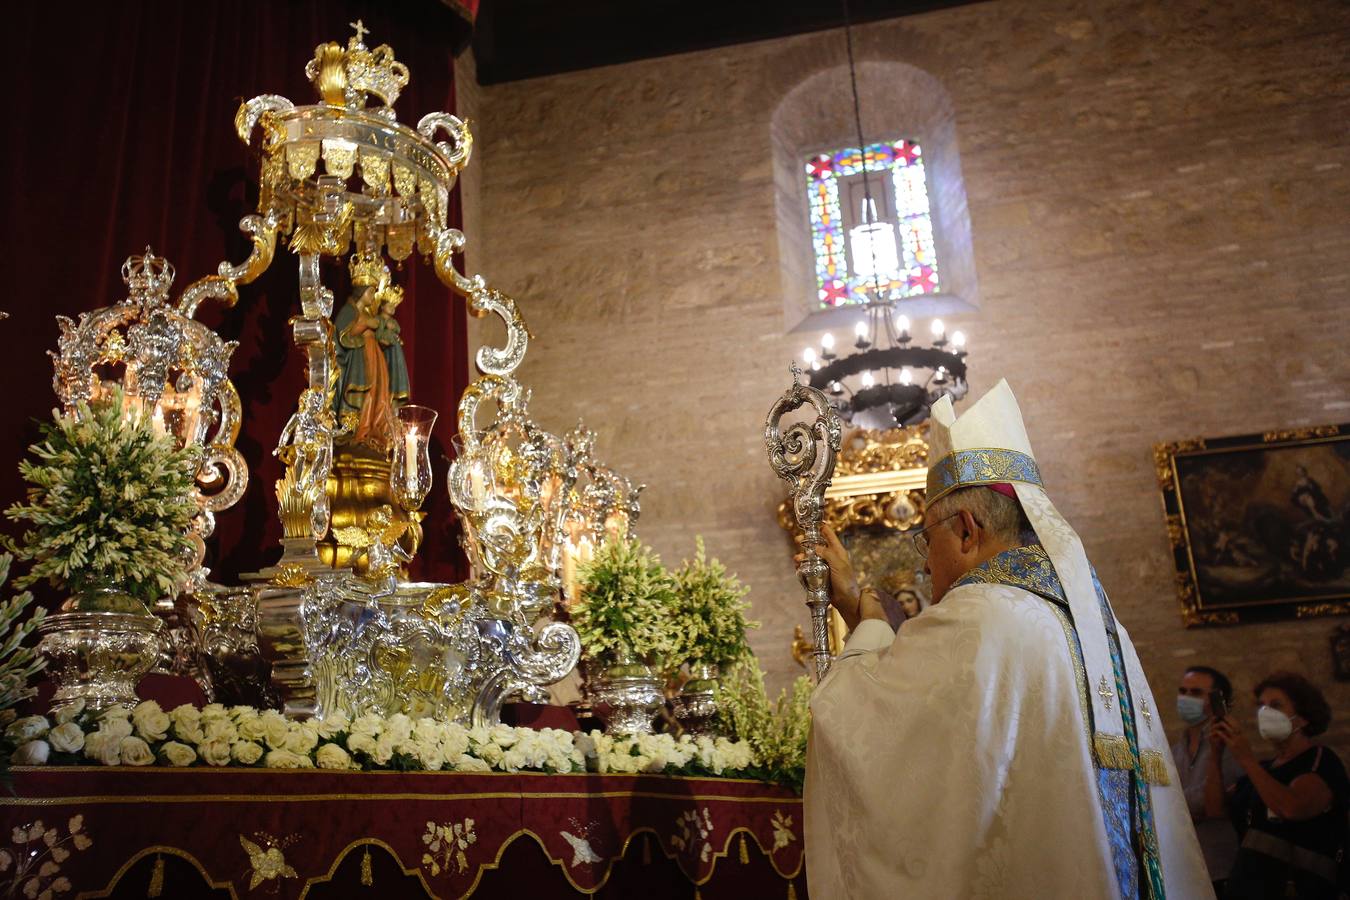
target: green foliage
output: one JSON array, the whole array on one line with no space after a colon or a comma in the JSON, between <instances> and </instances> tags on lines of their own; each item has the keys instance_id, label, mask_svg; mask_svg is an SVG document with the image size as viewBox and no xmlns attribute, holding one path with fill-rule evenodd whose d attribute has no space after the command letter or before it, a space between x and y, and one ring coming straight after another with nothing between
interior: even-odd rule
<instances>
[{"instance_id":1,"label":"green foliage","mask_svg":"<svg viewBox=\"0 0 1350 900\"><path fill-rule=\"evenodd\" d=\"M11 709L21 701L35 694L35 689L29 686L30 679L45 666L45 660L38 655L35 648L22 646L24 641L44 619L46 611L39 607L26 620L19 622L20 617L33 600L31 593L25 591L0 603L0 711ZM13 557L7 553L0 555L0 587L7 581Z\"/></svg>"},{"instance_id":2,"label":"green foliage","mask_svg":"<svg viewBox=\"0 0 1350 900\"><path fill-rule=\"evenodd\" d=\"M758 767L751 776L787 785L800 792L804 782L807 745L811 721L809 704L812 688L810 680L805 674L797 678L789 690L783 690L775 701L770 701L764 683L764 674L755 657L751 654L723 674L718 695L720 723L724 731L734 738L748 742L758 762Z\"/></svg>"},{"instance_id":3,"label":"green foliage","mask_svg":"<svg viewBox=\"0 0 1350 900\"><path fill-rule=\"evenodd\" d=\"M748 655L750 651L746 638L746 629L759 627L759 622L747 622L745 615L750 606L743 599L750 591L715 558L707 560L703 539L699 535L696 539L696 554L693 560L685 560L675 573L676 613L674 632L680 646L679 656L672 661L677 665L683 661L692 664L714 664L725 667Z\"/></svg>"},{"instance_id":4,"label":"green foliage","mask_svg":"<svg viewBox=\"0 0 1350 900\"><path fill-rule=\"evenodd\" d=\"M577 572L581 587L579 600L571 611L571 623L578 633L587 656L604 664L614 664L628 657L659 666L673 657L678 649L673 635L672 616L675 599L674 581L650 547L643 546L635 537L623 541L607 540L597 551L595 557Z\"/></svg>"},{"instance_id":5,"label":"green foliage","mask_svg":"<svg viewBox=\"0 0 1350 900\"><path fill-rule=\"evenodd\" d=\"M20 473L28 481L27 503L16 503L5 512L10 520L32 523L19 542L5 541L20 559L35 561L29 575L14 582L22 589L45 577L54 585L77 593L99 587L113 587L147 603L179 589L193 547L186 533L196 508L193 483L199 460L196 451L177 448L173 438L157 434L146 416L123 417L120 390L91 407L82 403L72 415L53 414L54 422L42 425L43 440L28 449L33 458L20 463Z\"/></svg>"}]
</instances>

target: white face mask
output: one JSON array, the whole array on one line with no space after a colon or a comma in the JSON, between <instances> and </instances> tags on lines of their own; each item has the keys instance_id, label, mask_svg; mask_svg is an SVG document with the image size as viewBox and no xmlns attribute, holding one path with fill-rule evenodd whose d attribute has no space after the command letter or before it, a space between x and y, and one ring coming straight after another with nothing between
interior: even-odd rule
<instances>
[{"instance_id":1,"label":"white face mask","mask_svg":"<svg viewBox=\"0 0 1350 900\"><path fill-rule=\"evenodd\" d=\"M1291 718L1279 710L1267 706L1263 706L1258 709L1257 717L1259 734L1265 739L1274 742L1279 742L1288 738L1294 730Z\"/></svg>"},{"instance_id":2,"label":"white face mask","mask_svg":"<svg viewBox=\"0 0 1350 900\"><path fill-rule=\"evenodd\" d=\"M1195 725L1204 721L1206 717L1205 708L1205 702L1202 698L1184 695L1177 695L1177 709L1179 717L1188 725Z\"/></svg>"}]
</instances>

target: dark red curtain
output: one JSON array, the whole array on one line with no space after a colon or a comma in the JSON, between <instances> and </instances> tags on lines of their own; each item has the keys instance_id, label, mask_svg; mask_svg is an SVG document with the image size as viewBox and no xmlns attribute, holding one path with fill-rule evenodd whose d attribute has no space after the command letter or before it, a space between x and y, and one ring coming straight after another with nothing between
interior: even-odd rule
<instances>
[{"instance_id":1,"label":"dark red curtain","mask_svg":"<svg viewBox=\"0 0 1350 900\"><path fill-rule=\"evenodd\" d=\"M387 42L411 71L411 82L396 104L401 122L414 123L428 111L454 111L453 53L466 36L465 9L433 0L305 0L268 2L154 0L131 3L28 2L5 9L8 50L0 63L8 103L0 170L6 179L2 244L9 272L0 305L12 317L0 323L5 378L0 403L0 503L7 506L23 494L16 463L38 434L32 418L47 416L55 403L47 351L57 346L57 313L70 316L126 297L119 273L124 258L150 245L178 269L174 291L249 252L236 224L256 203L257 161L234 135L233 118L240 101L259 94L280 93L300 105L316 101L303 69L319 42L346 41L357 18L369 29L368 46ZM272 485L282 472L271 451L304 383L304 360L292 346L287 320L299 310L295 258L279 246L272 268L254 283L243 286L235 309L204 308L198 317L238 344L230 371L243 400L244 418L238 445L251 466L251 485L240 504L220 514L208 558L215 580L229 583L276 560L280 554ZM465 571L444 489L444 459L454 427L454 409L467 378L464 303L439 284L431 270L411 257L395 277L407 290L400 313L412 382L412 399L440 411L434 450L438 480L427 505L426 538L415 575L453 581ZM342 304L347 273L333 264L323 274ZM460 219L457 195L451 217Z\"/></svg>"}]
</instances>

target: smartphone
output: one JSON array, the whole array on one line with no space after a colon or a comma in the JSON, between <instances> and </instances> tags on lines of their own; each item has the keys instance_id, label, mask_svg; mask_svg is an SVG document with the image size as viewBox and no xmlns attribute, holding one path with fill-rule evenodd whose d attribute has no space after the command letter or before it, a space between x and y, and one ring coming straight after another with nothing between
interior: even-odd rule
<instances>
[{"instance_id":1,"label":"smartphone","mask_svg":"<svg viewBox=\"0 0 1350 900\"><path fill-rule=\"evenodd\" d=\"M1228 705L1221 691L1217 690L1212 690L1209 695L1209 701L1213 717L1216 720L1224 718L1228 713Z\"/></svg>"}]
</instances>

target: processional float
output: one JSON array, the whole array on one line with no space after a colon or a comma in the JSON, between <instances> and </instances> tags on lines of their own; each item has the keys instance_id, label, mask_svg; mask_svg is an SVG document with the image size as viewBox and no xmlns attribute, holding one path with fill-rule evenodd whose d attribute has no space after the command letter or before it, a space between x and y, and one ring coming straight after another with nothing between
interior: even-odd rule
<instances>
[{"instance_id":1,"label":"processional float","mask_svg":"<svg viewBox=\"0 0 1350 900\"><path fill-rule=\"evenodd\" d=\"M63 321L55 384L67 410L118 381L129 404L148 410L181 443L202 447L196 562L183 595L160 604L174 642L174 667L234 702L278 702L288 715L321 717L329 712L429 715L474 724L494 724L506 698L533 697L575 668L581 645L574 629L550 618L561 587L559 571L575 544L627 532L639 515L638 488L593 457L594 436L581 426L562 439L541 429L529 418L530 391L512 377L528 347L529 333L514 300L453 265L466 237L447 223L450 192L472 152L468 125L450 113L428 113L413 128L399 122L393 107L410 74L386 44L370 49L359 21L348 44L320 44L305 70L321 101L301 107L278 95L260 95L240 105L235 131L260 157L258 208L239 223L253 245L248 258L192 283L171 302L172 266L148 249L123 267L130 297L117 305ZM294 343L305 355L307 382L276 449L286 471L275 487L284 548L279 562L233 587L212 584L201 564L216 513L236 503L247 487L248 470L233 444L240 426L240 400L226 373L233 347L193 318L204 300L235 304L239 291L271 266L282 239L299 267L300 312L290 320ZM480 347L474 359L479 376L465 391L457 412L458 437L448 485L474 574L455 585L408 582L403 567L420 545L421 506L433 482L428 444L436 412L409 403L395 311L401 297L384 257L400 263L416 252L431 263L440 281L465 298L471 315L500 317L506 331L505 345ZM323 258L347 262L353 294L334 317L334 293L320 278ZM366 406L380 377L387 405ZM374 374L382 353L388 365Z\"/></svg>"}]
</instances>

